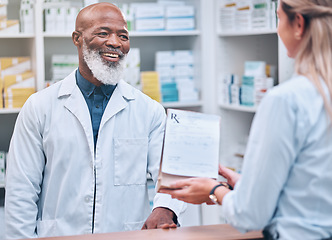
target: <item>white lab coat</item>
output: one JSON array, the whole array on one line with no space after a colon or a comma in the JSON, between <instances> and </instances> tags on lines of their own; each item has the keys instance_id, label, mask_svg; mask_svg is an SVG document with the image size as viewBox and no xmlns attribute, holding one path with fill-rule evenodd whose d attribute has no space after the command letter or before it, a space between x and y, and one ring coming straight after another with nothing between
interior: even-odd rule
<instances>
[{"instance_id":1,"label":"white lab coat","mask_svg":"<svg viewBox=\"0 0 332 240\"><path fill-rule=\"evenodd\" d=\"M140 229L150 212L147 189L147 172L151 173L155 181L158 173L165 119L165 112L162 106L123 81L120 81L108 103L101 121L95 150L90 114L84 98L76 83L75 71L68 77L52 86L31 96L22 109L18 117L9 149L7 170L5 206L5 216L6 238L21 238L57 236L132 230ZM184 203L172 200L168 195L156 194L154 207L162 206L170 208L178 215L184 210Z\"/></svg>"}]
</instances>

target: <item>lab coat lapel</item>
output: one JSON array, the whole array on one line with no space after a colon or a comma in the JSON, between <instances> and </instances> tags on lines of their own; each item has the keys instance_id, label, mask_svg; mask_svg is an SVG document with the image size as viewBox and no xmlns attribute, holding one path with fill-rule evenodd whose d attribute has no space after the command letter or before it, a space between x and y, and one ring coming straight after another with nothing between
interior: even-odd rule
<instances>
[{"instance_id":1,"label":"lab coat lapel","mask_svg":"<svg viewBox=\"0 0 332 240\"><path fill-rule=\"evenodd\" d=\"M111 97L106 108L101 121L100 128L101 129L106 122L122 110L128 106L128 102L135 99L134 98L133 87L128 84L122 80L120 80Z\"/></svg>"},{"instance_id":2,"label":"lab coat lapel","mask_svg":"<svg viewBox=\"0 0 332 240\"><path fill-rule=\"evenodd\" d=\"M79 88L76 83L75 71L64 79L61 87L59 91L58 97L62 97L67 96L67 98L63 106L68 109L79 121L84 131L88 141L90 149L93 153L94 145L93 134L92 129L91 120L88 107L82 94Z\"/></svg>"}]
</instances>

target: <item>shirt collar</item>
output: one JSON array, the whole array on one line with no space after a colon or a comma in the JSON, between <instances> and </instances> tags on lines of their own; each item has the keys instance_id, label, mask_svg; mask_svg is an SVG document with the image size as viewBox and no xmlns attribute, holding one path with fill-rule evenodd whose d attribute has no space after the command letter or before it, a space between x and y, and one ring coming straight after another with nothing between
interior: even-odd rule
<instances>
[{"instance_id":1,"label":"shirt collar","mask_svg":"<svg viewBox=\"0 0 332 240\"><path fill-rule=\"evenodd\" d=\"M91 95L94 91L96 87L96 86L84 78L79 71L79 68L76 72L76 81L78 86L81 90L84 95L88 97L92 96ZM100 86L101 89L103 94L108 98L110 98L116 86L117 85L106 85L104 84Z\"/></svg>"}]
</instances>

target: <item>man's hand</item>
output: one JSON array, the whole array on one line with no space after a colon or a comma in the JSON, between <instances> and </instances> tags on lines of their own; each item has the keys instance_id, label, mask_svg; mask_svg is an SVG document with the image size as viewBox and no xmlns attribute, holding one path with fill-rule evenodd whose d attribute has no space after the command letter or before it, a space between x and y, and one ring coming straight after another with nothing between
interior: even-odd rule
<instances>
[{"instance_id":1,"label":"man's hand","mask_svg":"<svg viewBox=\"0 0 332 240\"><path fill-rule=\"evenodd\" d=\"M147 219L142 228L142 230L145 229L152 229L161 228L163 229L176 228L177 226L174 222L173 220L175 216L175 214L169 209L160 207L156 207L158 208L155 208Z\"/></svg>"}]
</instances>

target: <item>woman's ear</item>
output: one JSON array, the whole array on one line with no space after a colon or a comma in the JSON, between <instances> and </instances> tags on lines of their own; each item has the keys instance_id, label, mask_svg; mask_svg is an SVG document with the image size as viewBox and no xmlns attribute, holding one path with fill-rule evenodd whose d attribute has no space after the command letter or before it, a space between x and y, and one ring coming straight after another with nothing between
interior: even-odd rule
<instances>
[{"instance_id":1,"label":"woman's ear","mask_svg":"<svg viewBox=\"0 0 332 240\"><path fill-rule=\"evenodd\" d=\"M304 33L306 25L305 27L305 20L303 16L304 15L299 14L298 12L295 17L295 19L293 23L295 39L300 40L301 40L302 37Z\"/></svg>"},{"instance_id":2,"label":"woman's ear","mask_svg":"<svg viewBox=\"0 0 332 240\"><path fill-rule=\"evenodd\" d=\"M80 47L81 45L81 33L78 31L74 31L72 34L72 40L74 44L76 47Z\"/></svg>"}]
</instances>

